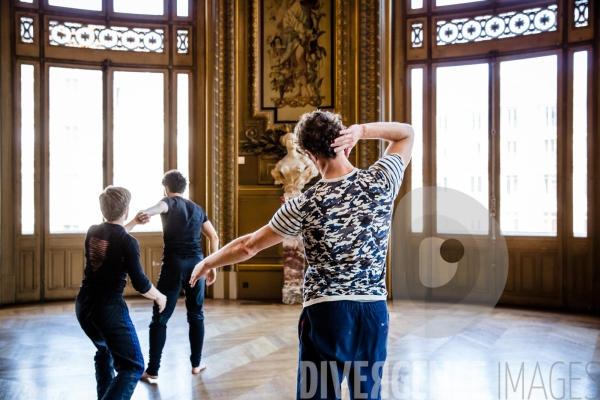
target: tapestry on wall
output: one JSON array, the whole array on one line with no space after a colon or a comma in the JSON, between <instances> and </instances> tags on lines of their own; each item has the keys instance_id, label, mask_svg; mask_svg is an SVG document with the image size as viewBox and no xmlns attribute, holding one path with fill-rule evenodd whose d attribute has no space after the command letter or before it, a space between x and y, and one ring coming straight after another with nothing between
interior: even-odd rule
<instances>
[{"instance_id":1,"label":"tapestry on wall","mask_svg":"<svg viewBox=\"0 0 600 400\"><path fill-rule=\"evenodd\" d=\"M320 108L333 108L333 38L332 25L333 7L332 0L261 0L261 28L262 108L274 110L275 122L296 122L301 114Z\"/></svg>"}]
</instances>

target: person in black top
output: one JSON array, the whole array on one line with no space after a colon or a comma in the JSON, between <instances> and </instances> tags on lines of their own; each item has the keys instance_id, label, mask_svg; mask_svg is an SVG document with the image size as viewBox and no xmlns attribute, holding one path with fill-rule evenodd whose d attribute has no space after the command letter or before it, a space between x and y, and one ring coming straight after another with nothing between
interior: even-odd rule
<instances>
[{"instance_id":1,"label":"person in black top","mask_svg":"<svg viewBox=\"0 0 600 400\"><path fill-rule=\"evenodd\" d=\"M189 284L192 271L197 263L203 259L200 243L200 232L209 239L211 253L218 251L219 241L218 236L202 207L189 200L182 197L187 185L186 180L180 172L173 170L166 173L162 181L166 196L154 206L142 211L141 220L145 222L153 215L161 214L164 245L161 270L157 286L159 290L167 296L167 306L164 312L160 313L158 307L154 305L152 321L149 327L150 345L148 366L141 379L157 378L166 337L167 323L173 312L182 287L185 295L191 352L190 360L193 374L198 373L206 367L200 363L201 359L204 335L204 325L203 306L205 287L212 284L216 278L216 272L207 275L205 281L192 288Z\"/></svg>"},{"instance_id":2,"label":"person in black top","mask_svg":"<svg viewBox=\"0 0 600 400\"><path fill-rule=\"evenodd\" d=\"M126 188L108 186L99 197L102 213L107 222L89 227L85 241L85 251L86 263L83 280L76 301L76 314L81 327L96 347L95 363L98 399L130 399L137 384L144 370L144 363L137 335L122 295L128 274L134 288L144 296L154 300L158 311L164 310L167 298L154 287L144 273L140 261L140 252L137 240L127 233L142 220L137 216L124 226L124 222L127 218L131 194ZM116 378L113 370L117 371Z\"/></svg>"}]
</instances>

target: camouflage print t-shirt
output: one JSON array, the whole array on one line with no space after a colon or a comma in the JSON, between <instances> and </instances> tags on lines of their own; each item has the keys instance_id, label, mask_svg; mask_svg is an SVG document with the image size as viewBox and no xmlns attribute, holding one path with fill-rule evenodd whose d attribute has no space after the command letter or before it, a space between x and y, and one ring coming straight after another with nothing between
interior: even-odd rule
<instances>
[{"instance_id":1,"label":"camouflage print t-shirt","mask_svg":"<svg viewBox=\"0 0 600 400\"><path fill-rule=\"evenodd\" d=\"M303 298L305 307L319 302L343 300L364 301L386 300L387 294L385 279L385 264L394 200L399 190L403 177L405 166L399 154L390 154L383 157L367 170L355 169L347 175L332 179L322 179L299 197L286 202L273 217L269 224L274 231L288 239L302 234L308 266L304 279Z\"/></svg>"}]
</instances>

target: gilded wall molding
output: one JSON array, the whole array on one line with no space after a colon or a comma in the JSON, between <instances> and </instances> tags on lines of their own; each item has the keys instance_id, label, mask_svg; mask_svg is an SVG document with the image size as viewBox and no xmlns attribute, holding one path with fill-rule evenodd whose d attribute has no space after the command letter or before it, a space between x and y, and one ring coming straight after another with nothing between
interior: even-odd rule
<instances>
[{"instance_id":1,"label":"gilded wall molding","mask_svg":"<svg viewBox=\"0 0 600 400\"><path fill-rule=\"evenodd\" d=\"M249 17L250 15L249 28L249 49L247 69L248 83L250 87L248 94L247 106L246 111L248 120L244 123L245 131L257 136L271 125L271 117L268 111L261 112L259 109L259 73L258 69L260 64L259 59L259 53L261 46L259 42L260 38L259 30L260 24L259 8L260 4L260 0L253 0L250 3Z\"/></svg>"},{"instance_id":2,"label":"gilded wall molding","mask_svg":"<svg viewBox=\"0 0 600 400\"><path fill-rule=\"evenodd\" d=\"M235 237L236 220L235 215L236 169L237 165L235 144L236 140L235 124L236 118L235 86L236 82L235 75L236 36L235 15L235 0L223 0L218 3L219 27L218 44L219 48L218 95L219 102L218 133L218 164L216 170L218 174L218 196L216 201L219 218L218 223L220 239L223 244L231 242Z\"/></svg>"},{"instance_id":3,"label":"gilded wall molding","mask_svg":"<svg viewBox=\"0 0 600 400\"><path fill-rule=\"evenodd\" d=\"M347 125L350 116L349 99L349 83L348 78L349 60L349 30L348 26L349 16L349 7L348 0L337 0L335 5L336 23L335 41L334 42L336 47L335 52L336 56L335 65L335 111L342 115L344 124Z\"/></svg>"},{"instance_id":4,"label":"gilded wall molding","mask_svg":"<svg viewBox=\"0 0 600 400\"><path fill-rule=\"evenodd\" d=\"M358 58L359 67L357 71L359 75L358 101L358 122L363 123L379 121L381 112L380 107L380 64L379 60L380 26L380 7L379 0L360 0L358 14L359 29L358 48ZM365 170L379 159L379 141L373 140L366 140L359 143L358 156L358 167Z\"/></svg>"}]
</instances>

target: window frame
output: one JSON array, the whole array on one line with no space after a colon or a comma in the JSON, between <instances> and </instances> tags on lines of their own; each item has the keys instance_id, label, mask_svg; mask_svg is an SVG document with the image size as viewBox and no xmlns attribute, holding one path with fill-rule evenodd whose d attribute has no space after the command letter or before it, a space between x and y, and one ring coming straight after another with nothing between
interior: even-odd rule
<instances>
[{"instance_id":1,"label":"window frame","mask_svg":"<svg viewBox=\"0 0 600 400\"><path fill-rule=\"evenodd\" d=\"M554 55L557 59L557 102L556 151L556 176L557 186L556 199L557 207L556 211L558 228L555 234L531 234L505 235L516 238L529 237L558 238L563 236L564 222L562 224L564 209L567 205L564 191L565 181L564 159L565 155L565 142L564 109L559 107L561 98L564 98L564 67L561 49L550 49L552 50L532 51L525 54L519 53L502 55L494 58L496 75L494 79L495 104L496 118L497 123L493 128L496 133L496 147L498 151L495 157L497 160L497 175L496 180L500 183L504 182L503 177L507 174L502 172L501 155L504 150L502 143L500 109L500 65L502 62L520 60ZM499 185L496 189L497 197L497 204L496 211L497 219L500 224L502 213L502 191Z\"/></svg>"},{"instance_id":2,"label":"window frame","mask_svg":"<svg viewBox=\"0 0 600 400\"><path fill-rule=\"evenodd\" d=\"M482 57L462 60L437 60L432 62L430 70L431 76L428 77L430 91L427 95L431 97L429 119L430 147L429 152L430 160L424 160L424 165L430 165L429 180L430 186L437 186L437 125L436 121L437 117L437 83L436 74L437 68L479 64L488 64L488 73L491 81L492 73L492 66L489 58ZM490 123L492 111L492 88L488 86L488 192L488 200L487 209L492 211L492 189L494 180L498 181L498 177L492 177L492 161L491 144L492 140L491 133L492 127ZM425 201L424 207L433 210L437 210L437 198L434 198ZM493 233L492 225L490 223L487 234L477 234L475 237L479 239L490 239ZM448 235L445 233L438 233L437 224L430 220L433 232L440 235ZM460 238L461 234L452 234ZM432 204L426 204L428 201Z\"/></svg>"},{"instance_id":3,"label":"window frame","mask_svg":"<svg viewBox=\"0 0 600 400\"><path fill-rule=\"evenodd\" d=\"M15 52L15 82L13 88L15 96L15 134L14 153L18 160L18 167L14 167L13 182L16 217L14 221L14 233L16 238L69 237L85 234L85 232L61 233L50 233L49 172L49 67L56 67L101 70L103 74L103 141L102 180L104 188L113 182L113 112L112 108L113 85L112 76L115 71L163 72L164 95L164 171L177 168L177 74L184 73L188 75L189 93L188 104L189 156L190 174L188 178L192 183L192 144L196 119L194 114L196 67L194 62L195 6L191 0L188 5L188 17L176 17L176 3L172 7L170 1L164 0L164 16L154 16L119 13L112 13L112 0L103 0L103 11L82 10L49 5L49 0L36 0L30 4L14 0L15 26L17 30ZM47 25L49 20L53 20L112 25L161 28L164 32L164 51L160 53L147 53L128 51L101 50L49 45ZM34 171L35 228L33 234L22 235L21 211L20 118L20 64L34 64L36 97ZM21 16L34 18L34 43L21 43L19 33ZM189 51L184 54L177 54L176 33L178 29L188 29ZM142 236L156 235L158 231L138 233Z\"/></svg>"},{"instance_id":4,"label":"window frame","mask_svg":"<svg viewBox=\"0 0 600 400\"><path fill-rule=\"evenodd\" d=\"M33 153L34 157L34 185L33 189L34 201L34 205L40 204L41 189L39 175L42 159L42 150L40 144L42 140L41 126L41 109L40 105L41 93L40 76L40 61L22 60L15 61L15 68L14 72L16 89L14 92L14 101L19 111L21 110L21 65L32 65L34 69L34 145ZM43 209L39 207L34 207L34 231L30 234L22 234L22 183L21 179L22 173L21 152L21 112L15 112L14 115L14 126L15 138L13 152L16 161L13 166L13 183L14 191L15 227L14 231L16 235L28 238L35 238L39 237L42 225L43 213Z\"/></svg>"},{"instance_id":5,"label":"window frame","mask_svg":"<svg viewBox=\"0 0 600 400\"><path fill-rule=\"evenodd\" d=\"M75 232L70 232L50 233L50 226L50 156L50 95L49 76L51 67L66 68L73 68L100 71L103 72L103 67L86 64L74 64L62 61L48 61L43 63L43 72L44 86L42 89L42 102L43 106L41 112L42 123L41 148L42 153L40 158L41 168L40 190L43 197L43 218L42 222L43 228L42 234L46 237L50 236L54 237L80 235L85 234L85 231ZM102 168L104 168L106 161L105 154L106 128L107 123L103 123L103 155ZM103 178L102 186L104 187L99 189L99 194L107 185ZM103 110L103 121L107 121L105 110ZM103 84L106 81L103 75ZM38 171L36 171L36 181L37 179Z\"/></svg>"},{"instance_id":6,"label":"window frame","mask_svg":"<svg viewBox=\"0 0 600 400\"><path fill-rule=\"evenodd\" d=\"M489 210L499 221L501 209L501 185L503 181L501 174L500 156L504 149L500 134L501 117L500 113L499 72L500 62L517 59L537 57L553 54L557 56L557 97L556 120L557 194L556 192L558 230L555 235L561 237L568 232L572 232L572 210L566 211L572 204L571 188L567 193L567 180L572 178L572 165L566 165L567 153L572 147L566 147L567 141L572 139L566 116L565 104L570 114L573 100L572 93L565 103L561 102L567 91L567 84L572 85L564 75L567 69L561 43L570 39L563 31L573 24L570 20L573 13L573 4L556 1L529 1L525 3L500 0L494 0L451 6L435 6L435 0L425 0L423 9L410 10L410 0L403 1L407 26L405 31L406 59L404 66L406 82L410 82L410 72L412 68L423 68L425 85L424 98L431 97L425 109L431 110L431 121L424 120L423 184L435 185L436 157L436 116L435 71L437 67L488 62L490 66L490 111L489 120L490 140L488 148L490 165L489 170ZM545 33L517 38L525 43L513 50L504 49L502 44L495 52L484 54L478 47L478 43L490 43L490 41L451 45L455 50L444 53L437 53L432 49L435 37L434 17L455 17L486 13L484 3L490 7L496 5L500 8L493 10L497 13L525 7L530 8L552 4L558 4L557 28L554 32L559 40L549 48L538 51L539 36ZM419 52L419 56L411 58L410 39L410 23L420 19L424 21L424 46L420 49L413 49L412 54ZM569 43L567 51L570 58L575 51L588 48L590 71L592 64L592 45L588 43ZM588 161L588 237L591 231L592 217L590 210L592 194L591 177L592 163ZM588 102L588 155L592 154L591 133L592 119L591 102ZM411 92L409 88L404 101L407 105L406 112L408 122L412 112L411 103ZM494 41L509 43L514 37ZM546 237L545 235L537 236L518 235L514 237ZM592 98L591 84L588 90L588 98ZM593 24L591 15L589 25ZM562 9L566 6L568 12Z\"/></svg>"},{"instance_id":7,"label":"window frame","mask_svg":"<svg viewBox=\"0 0 600 400\"><path fill-rule=\"evenodd\" d=\"M569 207L565 209L565 231L569 239L582 240L586 240L593 236L594 207L592 207L594 196L594 151L593 122L594 111L593 107L594 103L594 76L593 72L594 58L594 46L587 44L583 45L573 46L568 49L567 61L566 86L566 97L567 101L565 134L566 138L566 144L565 148L566 152L565 173L568 180L565 190L565 196L570 202ZM587 234L584 236L576 236L574 232L574 227L573 204L574 199L573 182L573 140L574 134L573 130L574 76L574 54L581 51L587 51L588 54L587 59L587 100L587 171Z\"/></svg>"}]
</instances>

